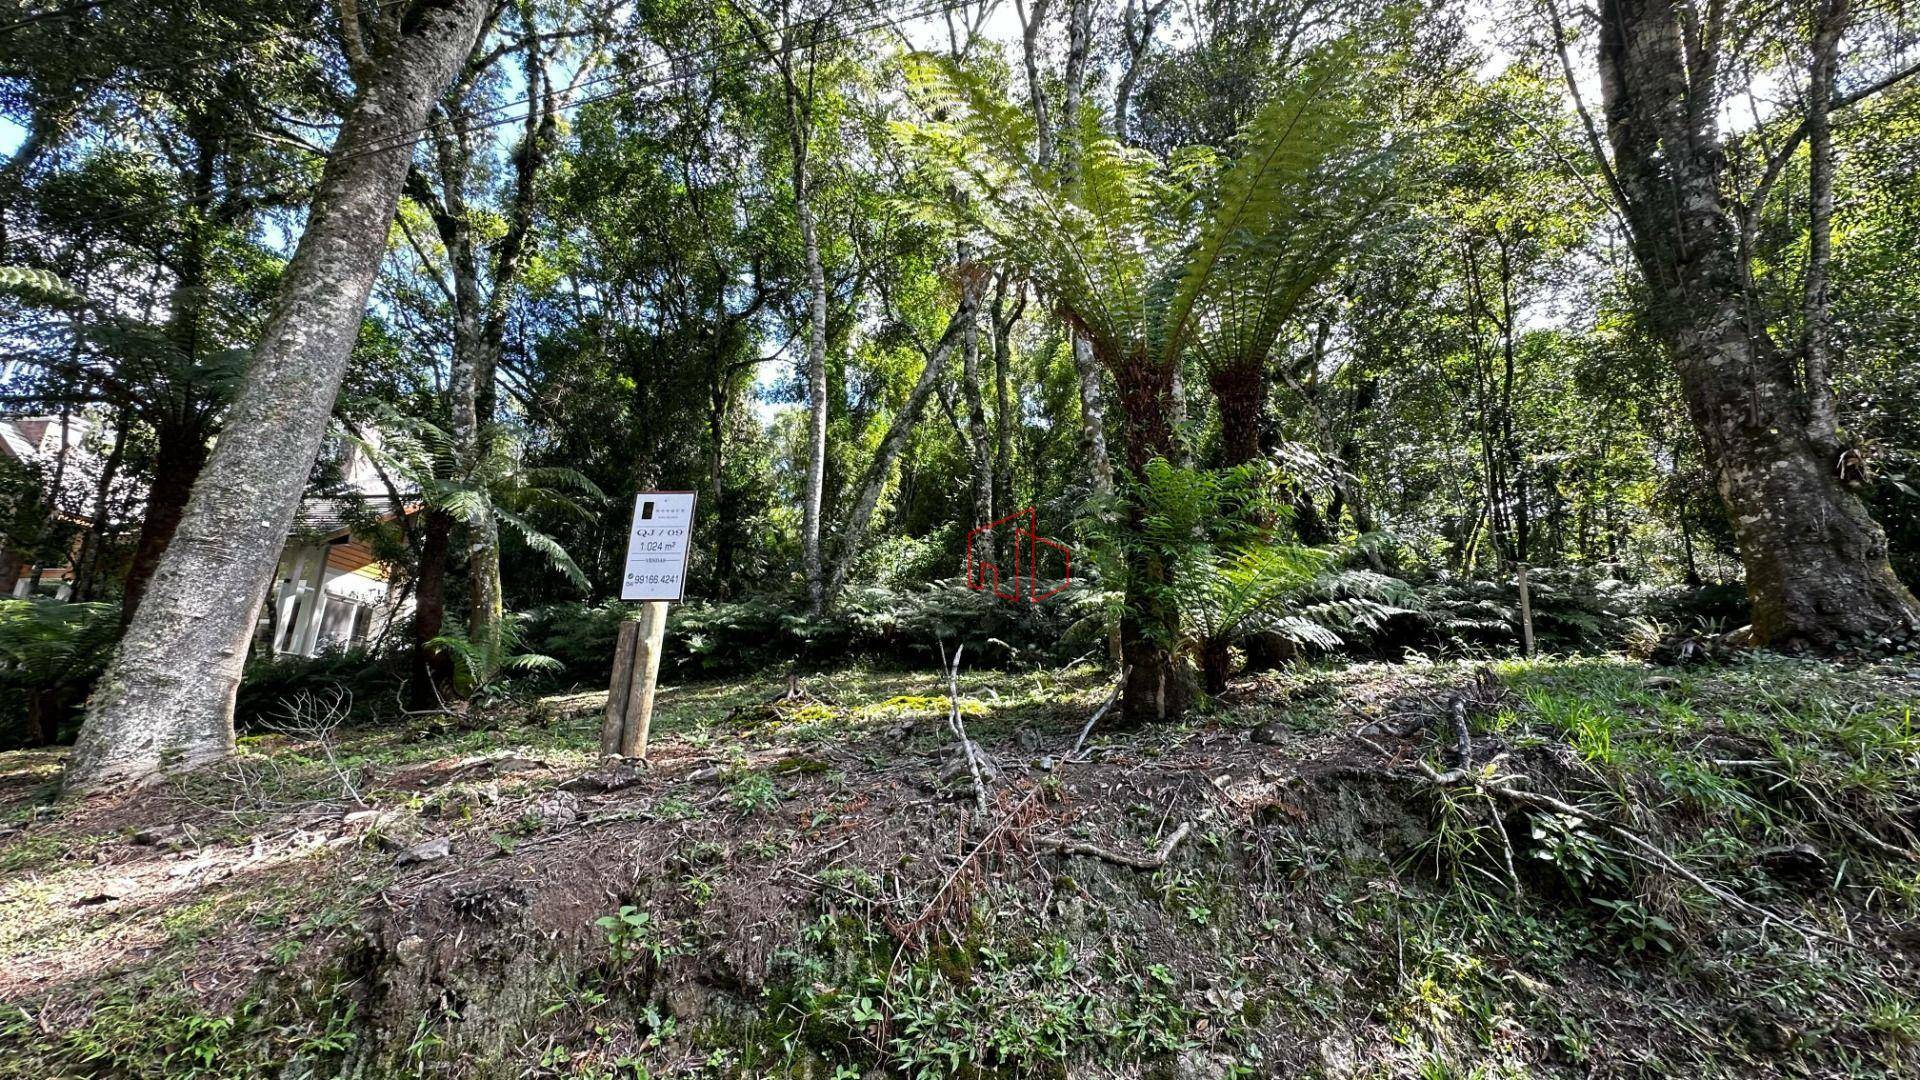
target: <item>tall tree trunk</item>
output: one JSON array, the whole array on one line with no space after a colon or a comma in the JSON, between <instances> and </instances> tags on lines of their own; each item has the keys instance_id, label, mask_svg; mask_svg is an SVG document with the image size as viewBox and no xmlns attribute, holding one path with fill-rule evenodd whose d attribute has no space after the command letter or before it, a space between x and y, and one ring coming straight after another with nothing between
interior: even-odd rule
<instances>
[{"instance_id":1,"label":"tall tree trunk","mask_svg":"<svg viewBox=\"0 0 1920 1080\"><path fill-rule=\"evenodd\" d=\"M1208 383L1216 399L1221 429L1221 460L1226 467L1233 467L1259 460L1262 456L1261 443L1266 387L1261 364L1255 361L1222 364L1209 373Z\"/></svg>"},{"instance_id":2,"label":"tall tree trunk","mask_svg":"<svg viewBox=\"0 0 1920 1080\"><path fill-rule=\"evenodd\" d=\"M122 626L131 625L152 579L170 545L186 511L192 490L207 463L209 433L199 424L186 420L165 422L156 429L155 470L139 532L123 588L121 618Z\"/></svg>"},{"instance_id":3,"label":"tall tree trunk","mask_svg":"<svg viewBox=\"0 0 1920 1080\"><path fill-rule=\"evenodd\" d=\"M446 608L446 585L455 519L445 511L429 508L423 513L410 658L409 700L414 709L438 708L452 691L454 673L450 656L430 644L443 631Z\"/></svg>"},{"instance_id":4,"label":"tall tree trunk","mask_svg":"<svg viewBox=\"0 0 1920 1080\"><path fill-rule=\"evenodd\" d=\"M523 137L513 156L514 182L505 210L506 231L491 248L491 282L480 317L471 382L473 431L472 460L485 464L495 453L498 371L504 353L509 308L531 256L538 182L558 134L557 110L568 95L548 86L546 60L536 26L529 24L522 65L529 105ZM488 502L469 527L469 633L485 643L489 678L495 665L505 658L502 637L504 610L499 523Z\"/></svg>"},{"instance_id":5,"label":"tall tree trunk","mask_svg":"<svg viewBox=\"0 0 1920 1080\"><path fill-rule=\"evenodd\" d=\"M991 316L993 332L993 362L995 385L995 446L993 470L993 497L995 506L1011 509L1013 505L1013 432L1017 420L1011 387L1012 333L1024 310L1025 294L1023 285L1012 305L1007 305L1006 276L1002 275L996 294Z\"/></svg>"},{"instance_id":6,"label":"tall tree trunk","mask_svg":"<svg viewBox=\"0 0 1920 1080\"><path fill-rule=\"evenodd\" d=\"M75 567L74 598L81 601L92 600L98 591L99 569L104 547L109 538L108 520L111 510L111 494L124 458L129 415L123 410L116 416L111 447L97 478L89 516L89 523Z\"/></svg>"},{"instance_id":7,"label":"tall tree trunk","mask_svg":"<svg viewBox=\"0 0 1920 1080\"><path fill-rule=\"evenodd\" d=\"M1257 360L1217 365L1207 378L1219 411L1222 464L1230 468L1262 459L1266 389L1263 364ZM1254 632L1245 641L1246 669L1251 672L1273 670L1291 658L1296 650L1290 642L1276 633ZM1202 664L1208 694L1217 694L1224 689L1230 660L1227 641L1217 641L1202 653ZM1263 523L1270 528L1277 523L1268 521Z\"/></svg>"},{"instance_id":8,"label":"tall tree trunk","mask_svg":"<svg viewBox=\"0 0 1920 1080\"><path fill-rule=\"evenodd\" d=\"M212 428L190 379L179 379L172 388L172 396L156 425L155 479L149 493L147 509L123 591L121 624L130 624L149 583L183 516L191 490L207 460ZM177 277L169 299L170 315L165 336L184 369L192 369L205 345L203 334L207 289L207 247L206 224L210 201L216 197L217 139L202 116L190 125L196 151L193 168L186 179L196 205L188 210L185 234L177 262Z\"/></svg>"},{"instance_id":9,"label":"tall tree trunk","mask_svg":"<svg viewBox=\"0 0 1920 1080\"><path fill-rule=\"evenodd\" d=\"M962 290L961 304L952 317L940 341L928 356L927 362L905 402L890 424L863 476L855 500L840 534L837 553L827 591L829 602L839 594L859 553L875 507L890 478L894 462L898 457L954 350L959 347L974 314L970 309L976 295L972 289ZM900 503L908 502L908 492L903 490Z\"/></svg>"},{"instance_id":10,"label":"tall tree trunk","mask_svg":"<svg viewBox=\"0 0 1920 1080\"><path fill-rule=\"evenodd\" d=\"M1122 16L1121 29L1126 60L1117 83L1112 121L1115 137L1122 143L1130 143L1129 122L1131 100L1142 72L1141 67L1151 43L1159 21L1172 0L1129 0Z\"/></svg>"},{"instance_id":11,"label":"tall tree trunk","mask_svg":"<svg viewBox=\"0 0 1920 1080\"><path fill-rule=\"evenodd\" d=\"M265 582L274 569L321 441L380 265L417 130L474 43L487 0L445 0L411 9L356 94L316 191L305 232L282 278L279 294L218 445L132 623L97 687L64 780L68 791L83 791L223 758L233 746L232 707Z\"/></svg>"},{"instance_id":12,"label":"tall tree trunk","mask_svg":"<svg viewBox=\"0 0 1920 1080\"><path fill-rule=\"evenodd\" d=\"M1132 724L1178 719L1192 702L1194 689L1191 672L1175 651L1181 639L1179 612L1167 594L1173 575L1164 553L1144 540L1146 509L1138 498L1127 499L1127 532L1134 538L1125 551L1127 576L1125 601L1120 624L1121 654L1127 673L1121 704L1122 721ZM1108 363L1118 388L1130 479L1136 484L1144 482L1148 463L1157 457L1171 460L1176 452L1176 437L1171 421L1172 372L1140 352Z\"/></svg>"},{"instance_id":13,"label":"tall tree trunk","mask_svg":"<svg viewBox=\"0 0 1920 1080\"><path fill-rule=\"evenodd\" d=\"M829 414L826 344L827 305L825 275L812 209L804 192L804 165L795 166L796 213L799 218L811 296L806 364L809 410L806 477L803 510L803 562L811 609L816 615L824 610L827 598L822 548L823 511Z\"/></svg>"},{"instance_id":14,"label":"tall tree trunk","mask_svg":"<svg viewBox=\"0 0 1920 1080\"><path fill-rule=\"evenodd\" d=\"M1095 357L1090 344L1076 335L1073 344L1073 351L1081 413L1080 447L1083 458L1087 463L1092 491L1097 496L1110 495L1113 489L1113 472L1106 437L1105 408L1101 364Z\"/></svg>"},{"instance_id":15,"label":"tall tree trunk","mask_svg":"<svg viewBox=\"0 0 1920 1080\"><path fill-rule=\"evenodd\" d=\"M725 442L731 411L732 394L723 357L719 355L720 341L716 335L715 352L711 365L716 374L710 389L709 416L709 495L715 515L715 576L722 598L731 597L736 564L734 553L734 511L725 486Z\"/></svg>"},{"instance_id":16,"label":"tall tree trunk","mask_svg":"<svg viewBox=\"0 0 1920 1080\"><path fill-rule=\"evenodd\" d=\"M24 560L20 554L0 543L0 598L10 597L26 568Z\"/></svg>"},{"instance_id":17,"label":"tall tree trunk","mask_svg":"<svg viewBox=\"0 0 1920 1080\"><path fill-rule=\"evenodd\" d=\"M1650 318L1674 359L1691 418L1701 437L1739 546L1752 605L1753 639L1759 644L1823 646L1916 623L1916 601L1889 568L1885 535L1807 433L1811 411L1793 364L1750 313L1737 228L1729 218L1721 190L1723 153L1716 120L1719 41L1688 47L1681 8L1670 0L1602 0L1599 70L1613 157L1636 258L1655 298Z\"/></svg>"},{"instance_id":18,"label":"tall tree trunk","mask_svg":"<svg viewBox=\"0 0 1920 1080\"><path fill-rule=\"evenodd\" d=\"M1835 457L1841 451L1837 405L1831 383L1832 307L1830 273L1835 166L1830 117L1831 104L1835 91L1840 41L1849 17L1849 0L1823 0L1814 32L1806 124L1809 153L1809 244L1804 286L1802 347L1809 412L1807 435L1815 448Z\"/></svg>"},{"instance_id":19,"label":"tall tree trunk","mask_svg":"<svg viewBox=\"0 0 1920 1080\"><path fill-rule=\"evenodd\" d=\"M1061 144L1060 151L1069 184L1077 171L1078 147L1082 107L1092 42L1092 0L1067 0L1067 52L1064 63L1062 105L1059 127Z\"/></svg>"},{"instance_id":20,"label":"tall tree trunk","mask_svg":"<svg viewBox=\"0 0 1920 1080\"><path fill-rule=\"evenodd\" d=\"M987 422L980 361L981 357L978 324L979 293L982 283L978 268L971 265L973 253L963 244L960 254L960 266L967 283L964 287L973 295L962 305L968 316L962 331L963 393L968 413L967 439L970 462L973 525L978 528L995 520L993 493L993 454ZM990 532L982 534L985 540L984 555L990 562L997 558L994 539Z\"/></svg>"},{"instance_id":21,"label":"tall tree trunk","mask_svg":"<svg viewBox=\"0 0 1920 1080\"><path fill-rule=\"evenodd\" d=\"M809 162L811 127L811 99L794 76L792 42L782 41L778 57L783 80L791 159L791 182L809 289L809 316L804 371L808 387L809 421L802 521L802 557L810 610L814 615L824 611L829 595L822 541L829 405L826 354L828 331L828 301L825 272L813 206Z\"/></svg>"},{"instance_id":22,"label":"tall tree trunk","mask_svg":"<svg viewBox=\"0 0 1920 1080\"><path fill-rule=\"evenodd\" d=\"M1039 43L1052 0L1034 0L1030 9L1025 0L1015 0L1017 14L1022 25L1023 45L1023 59L1030 105L1035 118L1036 158L1042 166L1051 165L1054 156L1055 138L1039 63Z\"/></svg>"}]
</instances>

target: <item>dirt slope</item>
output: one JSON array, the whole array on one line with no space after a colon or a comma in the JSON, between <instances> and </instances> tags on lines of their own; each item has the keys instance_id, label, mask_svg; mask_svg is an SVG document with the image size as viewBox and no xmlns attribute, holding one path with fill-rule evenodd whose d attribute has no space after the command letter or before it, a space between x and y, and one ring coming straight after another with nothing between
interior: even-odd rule
<instances>
[{"instance_id":1,"label":"dirt slope","mask_svg":"<svg viewBox=\"0 0 1920 1080\"><path fill-rule=\"evenodd\" d=\"M331 756L310 730L260 739L225 772L88 804L44 804L52 758L8 755L9 834L0 839L0 1048L15 1076L1422 1076L1901 1075L1920 1069L1914 838L1920 742L1910 719L1920 682L1895 665L1841 672L1781 660L1667 673L1608 658L1495 666L1359 667L1246 682L1191 726L1094 736L1079 760L1068 751L1107 687L1099 673L977 674L963 683L962 714L990 759L989 812L981 816L933 674L845 672L808 681L813 697L767 704L773 685L715 684L668 693L655 758L644 770L592 760L592 694L430 727L341 733Z\"/></svg>"}]
</instances>

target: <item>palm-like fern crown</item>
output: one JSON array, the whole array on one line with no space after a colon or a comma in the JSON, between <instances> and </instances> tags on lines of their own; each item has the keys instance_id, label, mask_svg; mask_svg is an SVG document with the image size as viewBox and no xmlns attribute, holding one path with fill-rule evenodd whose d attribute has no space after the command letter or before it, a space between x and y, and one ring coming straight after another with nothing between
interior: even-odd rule
<instances>
[{"instance_id":1,"label":"palm-like fern crown","mask_svg":"<svg viewBox=\"0 0 1920 1080\"><path fill-rule=\"evenodd\" d=\"M607 497L585 474L571 468L527 466L522 442L505 425L496 425L483 455L464 471L455 442L448 432L427 420L386 408L377 412L383 440L377 443L356 438L356 443L419 494L423 502L464 522L477 523L489 516L513 532L582 589L591 588L588 578L558 540L534 525L529 516L538 512L593 521L596 507L607 502Z\"/></svg>"},{"instance_id":2,"label":"palm-like fern crown","mask_svg":"<svg viewBox=\"0 0 1920 1080\"><path fill-rule=\"evenodd\" d=\"M1106 132L1098 109L1088 105L1077 119L1077 151L1069 168L1040 166L1032 153L1036 130L1029 114L984 80L944 58L919 57L910 69L913 86L932 101L935 121L899 125L897 133L919 156L971 194L969 216L1008 260L1023 268L1103 357L1145 358L1168 367L1189 351L1211 366L1261 359L1308 292L1350 251L1365 222L1387 202L1394 155L1369 112L1361 53L1344 40L1319 49L1248 122L1229 158L1206 148L1187 148L1163 162L1147 152L1127 147Z\"/></svg>"}]
</instances>

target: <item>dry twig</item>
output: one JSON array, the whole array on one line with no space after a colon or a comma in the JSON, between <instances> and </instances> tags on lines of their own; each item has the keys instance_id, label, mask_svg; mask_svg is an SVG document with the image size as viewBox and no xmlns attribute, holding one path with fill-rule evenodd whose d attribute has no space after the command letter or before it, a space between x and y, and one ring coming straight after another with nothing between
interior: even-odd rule
<instances>
[{"instance_id":1,"label":"dry twig","mask_svg":"<svg viewBox=\"0 0 1920 1080\"><path fill-rule=\"evenodd\" d=\"M1036 846L1046 848L1062 855L1077 855L1097 858L1115 865L1146 871L1163 868L1181 843L1190 835L1195 824L1209 816L1209 812L1203 812L1195 818L1182 823L1174 832L1166 837L1153 853L1142 855L1116 851L1085 842L1071 841L1058 837L1041 838L1035 841Z\"/></svg>"}]
</instances>

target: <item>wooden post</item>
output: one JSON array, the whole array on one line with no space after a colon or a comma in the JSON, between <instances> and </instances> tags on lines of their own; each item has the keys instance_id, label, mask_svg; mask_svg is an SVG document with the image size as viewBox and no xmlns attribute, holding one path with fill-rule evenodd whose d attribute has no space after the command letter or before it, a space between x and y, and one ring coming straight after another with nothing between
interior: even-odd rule
<instances>
[{"instance_id":1,"label":"wooden post","mask_svg":"<svg viewBox=\"0 0 1920 1080\"><path fill-rule=\"evenodd\" d=\"M1534 655L1535 648L1533 623L1529 587L1529 566L1522 562L1517 568L1517 582L1523 646L1523 655L1530 658Z\"/></svg>"},{"instance_id":2,"label":"wooden post","mask_svg":"<svg viewBox=\"0 0 1920 1080\"><path fill-rule=\"evenodd\" d=\"M602 753L645 759L656 689L657 676L667 620L668 602L648 601L642 605L639 622L622 622L617 643L607 706L600 739Z\"/></svg>"},{"instance_id":3,"label":"wooden post","mask_svg":"<svg viewBox=\"0 0 1920 1080\"><path fill-rule=\"evenodd\" d=\"M601 754L619 754L633 666L634 641L637 635L638 624L632 621L621 621L613 659L613 669L599 742Z\"/></svg>"}]
</instances>

